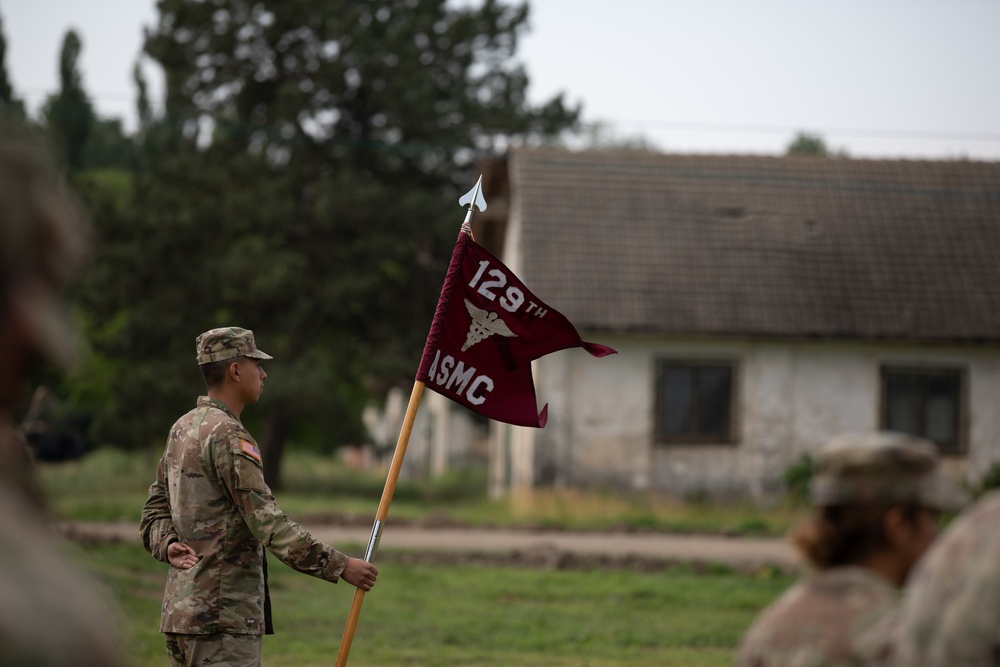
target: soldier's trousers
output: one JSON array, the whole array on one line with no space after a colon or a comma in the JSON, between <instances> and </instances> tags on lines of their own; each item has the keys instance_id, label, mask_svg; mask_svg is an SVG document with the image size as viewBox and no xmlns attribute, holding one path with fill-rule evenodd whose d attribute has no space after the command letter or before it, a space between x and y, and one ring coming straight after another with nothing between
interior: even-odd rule
<instances>
[{"instance_id":1,"label":"soldier's trousers","mask_svg":"<svg viewBox=\"0 0 1000 667\"><path fill-rule=\"evenodd\" d=\"M204 635L191 635L166 633L166 646L172 667L261 667L261 635L241 635L220 633Z\"/></svg>"}]
</instances>

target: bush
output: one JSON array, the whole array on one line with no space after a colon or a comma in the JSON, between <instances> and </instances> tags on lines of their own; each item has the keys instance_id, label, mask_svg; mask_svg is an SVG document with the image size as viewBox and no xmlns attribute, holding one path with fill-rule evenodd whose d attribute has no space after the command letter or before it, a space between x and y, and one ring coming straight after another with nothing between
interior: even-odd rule
<instances>
[{"instance_id":1,"label":"bush","mask_svg":"<svg viewBox=\"0 0 1000 667\"><path fill-rule=\"evenodd\" d=\"M980 479L977 485L970 485L968 491L973 498L977 498L993 490L1000 489L1000 463L994 463Z\"/></svg>"},{"instance_id":2,"label":"bush","mask_svg":"<svg viewBox=\"0 0 1000 667\"><path fill-rule=\"evenodd\" d=\"M813 461L808 454L803 453L796 462L789 466L785 471L782 478L785 488L785 497L787 502L797 506L806 505L809 501L809 487L813 474Z\"/></svg>"}]
</instances>

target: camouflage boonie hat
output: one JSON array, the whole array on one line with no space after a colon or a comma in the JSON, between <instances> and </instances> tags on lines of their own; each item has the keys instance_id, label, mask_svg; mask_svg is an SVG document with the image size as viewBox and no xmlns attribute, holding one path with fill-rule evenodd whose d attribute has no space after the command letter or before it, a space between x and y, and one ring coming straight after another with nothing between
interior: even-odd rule
<instances>
[{"instance_id":1,"label":"camouflage boonie hat","mask_svg":"<svg viewBox=\"0 0 1000 667\"><path fill-rule=\"evenodd\" d=\"M272 359L272 357L256 348L252 331L236 327L225 327L211 330L204 333L197 337L196 342L197 364L201 365L234 358L242 356L254 359L265 360Z\"/></svg>"},{"instance_id":2,"label":"camouflage boonie hat","mask_svg":"<svg viewBox=\"0 0 1000 667\"><path fill-rule=\"evenodd\" d=\"M933 509L947 510L960 508L966 501L965 495L955 483L940 473L937 447L928 440L894 432L848 433L834 438L820 449L814 457L814 474L810 488L811 502L818 506L856 505L874 503L889 503L912 504Z\"/></svg>"}]
</instances>

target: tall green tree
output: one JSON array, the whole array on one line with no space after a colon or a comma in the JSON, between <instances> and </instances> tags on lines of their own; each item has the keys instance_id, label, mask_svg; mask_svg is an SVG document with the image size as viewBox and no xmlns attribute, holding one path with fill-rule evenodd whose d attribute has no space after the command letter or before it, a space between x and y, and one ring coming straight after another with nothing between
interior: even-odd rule
<instances>
[{"instance_id":1,"label":"tall green tree","mask_svg":"<svg viewBox=\"0 0 1000 667\"><path fill-rule=\"evenodd\" d=\"M132 138L125 131L121 120L117 118L103 118L95 117L90 127L83 149L81 160L81 167L88 169L115 169L129 171L134 169L136 160L135 145Z\"/></svg>"},{"instance_id":2,"label":"tall green tree","mask_svg":"<svg viewBox=\"0 0 1000 667\"><path fill-rule=\"evenodd\" d=\"M269 483L277 484L282 451L290 438L335 446L363 438L360 414L364 402L394 382L412 378L460 221L455 199L474 181L472 167L488 154L574 126L579 113L557 97L538 107L527 102L527 73L513 58L528 17L527 7L488 0L479 7L454 7L442 0L330 1L158 0L159 22L147 34L145 52L165 69L166 83L165 115L144 129L132 214L104 233L105 266L122 267L92 276L87 309L102 329L94 334L99 354L130 369L115 375L113 409L103 416L108 439L159 440L198 386L193 364L193 337L210 327L233 324L254 328L260 346L274 356L261 405L246 412L258 427Z\"/></svg>"},{"instance_id":3,"label":"tall green tree","mask_svg":"<svg viewBox=\"0 0 1000 667\"><path fill-rule=\"evenodd\" d=\"M135 82L137 89L136 112L139 120L140 131L149 126L153 119L152 107L149 96L148 88L148 84L143 73L140 62L137 61L133 68L133 81Z\"/></svg>"},{"instance_id":4,"label":"tall green tree","mask_svg":"<svg viewBox=\"0 0 1000 667\"><path fill-rule=\"evenodd\" d=\"M791 156L799 156L826 157L830 156L830 152L824 140L819 136L806 133L800 131L789 144L786 149L786 155Z\"/></svg>"},{"instance_id":5,"label":"tall green tree","mask_svg":"<svg viewBox=\"0 0 1000 667\"><path fill-rule=\"evenodd\" d=\"M64 37L59 57L60 90L57 94L48 99L43 113L54 144L68 167L72 170L83 169L85 145L95 120L95 114L90 100L83 87L82 74L79 67L79 59L82 52L83 44L78 34L71 28Z\"/></svg>"},{"instance_id":6,"label":"tall green tree","mask_svg":"<svg viewBox=\"0 0 1000 667\"><path fill-rule=\"evenodd\" d=\"M16 98L7 72L6 61L6 36L3 27L2 17L0 17L0 111L9 116L22 120L25 116L25 112L23 102Z\"/></svg>"}]
</instances>

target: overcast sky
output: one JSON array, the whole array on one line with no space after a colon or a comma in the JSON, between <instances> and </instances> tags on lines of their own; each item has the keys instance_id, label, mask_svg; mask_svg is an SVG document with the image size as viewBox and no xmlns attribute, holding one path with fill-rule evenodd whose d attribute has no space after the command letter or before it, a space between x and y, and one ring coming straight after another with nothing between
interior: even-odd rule
<instances>
[{"instance_id":1,"label":"overcast sky","mask_svg":"<svg viewBox=\"0 0 1000 667\"><path fill-rule=\"evenodd\" d=\"M665 152L781 153L797 130L820 134L831 147L857 157L955 158L1000 159L1000 0L533 0L531 30L522 41L517 55L531 75L531 100L541 102L562 91L570 102L583 104L585 121L603 121L618 138L643 137ZM58 50L65 30L74 27L82 35L84 84L102 115L123 117L132 126L136 95L130 72L139 54L143 28L155 18L155 0L0 0L8 46L7 66L16 91L34 108L57 87ZM162 91L162 75L150 64L146 65L154 96Z\"/></svg>"}]
</instances>

